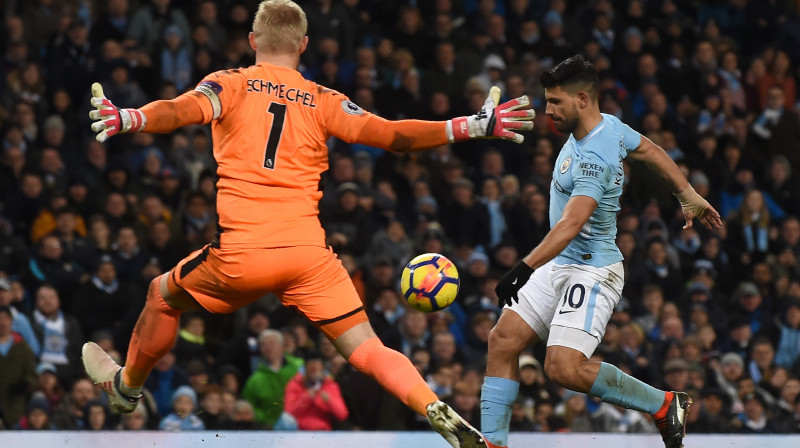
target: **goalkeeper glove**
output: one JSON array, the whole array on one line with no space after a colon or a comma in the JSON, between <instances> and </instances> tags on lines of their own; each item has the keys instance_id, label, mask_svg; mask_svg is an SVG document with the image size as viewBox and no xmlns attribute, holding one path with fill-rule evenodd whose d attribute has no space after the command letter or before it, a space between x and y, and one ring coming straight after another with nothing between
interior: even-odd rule
<instances>
[{"instance_id":1,"label":"goalkeeper glove","mask_svg":"<svg viewBox=\"0 0 800 448\"><path fill-rule=\"evenodd\" d=\"M145 126L146 122L146 117L142 112L137 109L120 109L115 106L104 95L102 87L99 83L93 83L91 88L92 94L91 105L97 109L90 111L89 116L94 121L91 126L92 131L97 132L96 140L101 143L105 141L110 137L119 133L137 132L142 130Z\"/></svg>"},{"instance_id":2,"label":"goalkeeper glove","mask_svg":"<svg viewBox=\"0 0 800 448\"><path fill-rule=\"evenodd\" d=\"M495 291L499 299L499 305L511 306L513 302L519 303L518 292L522 287L530 278L534 271L528 264L523 261L519 261L516 265L511 268L507 273L502 276L495 287Z\"/></svg>"},{"instance_id":3,"label":"goalkeeper glove","mask_svg":"<svg viewBox=\"0 0 800 448\"><path fill-rule=\"evenodd\" d=\"M483 106L477 114L465 117L460 117L448 120L446 130L450 142L462 141L473 138L499 138L511 140L517 143L521 143L525 140L523 136L510 129L528 131L533 129L533 120L535 116L535 111L531 109L517 110L530 104L528 97L524 96L508 101L498 106L500 98L500 88L493 86Z\"/></svg>"}]
</instances>

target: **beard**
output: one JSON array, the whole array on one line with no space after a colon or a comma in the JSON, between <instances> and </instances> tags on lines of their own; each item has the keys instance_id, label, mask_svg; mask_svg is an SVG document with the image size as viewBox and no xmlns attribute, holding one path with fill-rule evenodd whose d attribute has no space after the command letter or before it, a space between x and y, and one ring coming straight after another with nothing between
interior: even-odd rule
<instances>
[{"instance_id":1,"label":"beard","mask_svg":"<svg viewBox=\"0 0 800 448\"><path fill-rule=\"evenodd\" d=\"M562 119L558 121L554 121L554 125L558 131L564 134L572 134L578 126L580 117L579 111L576 105L572 104L568 113L565 109Z\"/></svg>"},{"instance_id":2,"label":"beard","mask_svg":"<svg viewBox=\"0 0 800 448\"><path fill-rule=\"evenodd\" d=\"M569 134L573 133L579 121L577 113L570 117L565 116L563 120L558 121L554 121L554 125L558 131L565 134Z\"/></svg>"}]
</instances>

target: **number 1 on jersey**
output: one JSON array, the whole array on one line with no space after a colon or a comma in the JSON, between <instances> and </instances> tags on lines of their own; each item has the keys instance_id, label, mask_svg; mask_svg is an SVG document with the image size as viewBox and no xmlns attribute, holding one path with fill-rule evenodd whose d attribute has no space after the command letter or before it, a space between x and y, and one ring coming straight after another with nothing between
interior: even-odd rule
<instances>
[{"instance_id":1,"label":"number 1 on jersey","mask_svg":"<svg viewBox=\"0 0 800 448\"><path fill-rule=\"evenodd\" d=\"M273 119L269 134L268 135L265 152L264 167L270 169L274 169L277 149L280 142L285 120L286 104L271 102L268 109L268 113L272 115Z\"/></svg>"}]
</instances>

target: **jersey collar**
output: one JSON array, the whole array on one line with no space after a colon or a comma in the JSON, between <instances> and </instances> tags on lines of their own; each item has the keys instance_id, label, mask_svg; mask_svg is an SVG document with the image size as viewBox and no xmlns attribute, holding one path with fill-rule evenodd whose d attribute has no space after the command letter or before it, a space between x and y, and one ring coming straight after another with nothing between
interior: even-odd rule
<instances>
[{"instance_id":1,"label":"jersey collar","mask_svg":"<svg viewBox=\"0 0 800 448\"><path fill-rule=\"evenodd\" d=\"M584 138L580 140L576 140L576 143L580 145L584 145L600 132L604 128L606 124L606 118L604 114L601 120ZM574 140L574 135L573 138Z\"/></svg>"}]
</instances>

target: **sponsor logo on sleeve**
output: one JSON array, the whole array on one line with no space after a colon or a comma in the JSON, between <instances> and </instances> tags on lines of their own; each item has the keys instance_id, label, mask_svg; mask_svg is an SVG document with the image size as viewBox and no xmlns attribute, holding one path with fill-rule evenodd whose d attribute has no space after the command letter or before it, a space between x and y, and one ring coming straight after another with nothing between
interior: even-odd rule
<instances>
[{"instance_id":1,"label":"sponsor logo on sleeve","mask_svg":"<svg viewBox=\"0 0 800 448\"><path fill-rule=\"evenodd\" d=\"M351 115L360 115L364 114L364 110L357 105L351 101L347 100L343 100L341 103L341 106L344 112Z\"/></svg>"}]
</instances>

